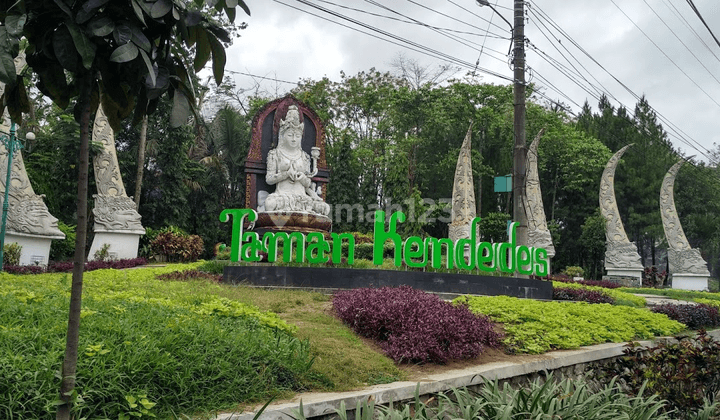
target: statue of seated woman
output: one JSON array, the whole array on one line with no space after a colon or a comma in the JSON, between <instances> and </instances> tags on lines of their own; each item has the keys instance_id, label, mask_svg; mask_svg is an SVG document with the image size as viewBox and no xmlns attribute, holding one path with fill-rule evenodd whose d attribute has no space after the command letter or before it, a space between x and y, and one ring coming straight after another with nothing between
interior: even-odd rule
<instances>
[{"instance_id":1,"label":"statue of seated woman","mask_svg":"<svg viewBox=\"0 0 720 420\"><path fill-rule=\"evenodd\" d=\"M277 146L268 152L266 165L267 169L266 176L267 184L276 186L275 191L267 196L264 206L266 212L294 212L313 213L325 216L329 216L330 208L315 191L316 186L311 179L314 174L311 170L311 157L300 148L304 127L297 105L291 105L288 109L285 119L281 120L279 126Z\"/></svg>"}]
</instances>

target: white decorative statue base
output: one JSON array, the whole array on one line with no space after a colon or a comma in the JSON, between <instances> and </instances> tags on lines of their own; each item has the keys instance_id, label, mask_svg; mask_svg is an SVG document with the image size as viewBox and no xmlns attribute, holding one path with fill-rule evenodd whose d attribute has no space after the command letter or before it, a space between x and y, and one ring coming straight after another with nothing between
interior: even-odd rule
<instances>
[{"instance_id":1,"label":"white decorative statue base","mask_svg":"<svg viewBox=\"0 0 720 420\"><path fill-rule=\"evenodd\" d=\"M708 290L708 281L709 277L705 275L684 273L679 273L677 274L672 274L672 288L675 289L685 290L706 291Z\"/></svg>"},{"instance_id":2,"label":"white decorative statue base","mask_svg":"<svg viewBox=\"0 0 720 420\"><path fill-rule=\"evenodd\" d=\"M141 233L121 232L96 232L93 242L88 255L88 261L95 260L95 253L102 249L103 245L109 244L108 255L109 258L115 260L137 258L139 241Z\"/></svg>"},{"instance_id":3,"label":"white decorative statue base","mask_svg":"<svg viewBox=\"0 0 720 420\"><path fill-rule=\"evenodd\" d=\"M52 239L63 239L61 238L35 235L22 235L6 233L5 240L6 245L13 243L16 243L22 247L20 256L19 265L38 265L47 266L49 259L49 255Z\"/></svg>"}]
</instances>

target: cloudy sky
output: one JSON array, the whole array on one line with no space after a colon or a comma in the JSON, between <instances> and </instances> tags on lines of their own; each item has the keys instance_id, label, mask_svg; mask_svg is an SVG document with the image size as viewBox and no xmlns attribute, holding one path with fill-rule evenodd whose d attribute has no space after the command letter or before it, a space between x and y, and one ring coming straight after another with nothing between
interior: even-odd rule
<instances>
[{"instance_id":1,"label":"cloudy sky","mask_svg":"<svg viewBox=\"0 0 720 420\"><path fill-rule=\"evenodd\" d=\"M531 0L526 3L527 62L531 70L530 81L537 84L548 98L568 105L574 113L587 100L596 110L599 92L607 93L616 107L621 104L633 110L637 99L631 94L645 95L659 114L674 146L684 153L707 161L704 154L720 142L720 48L686 0ZM267 93L282 95L301 79L319 79L326 76L332 80L339 81L341 70L350 75L372 68L391 72L391 63L399 54L430 67L446 64L460 66L458 77L472 70L479 59L478 73L486 83L507 84L512 76L507 57L510 33L509 25L489 7L481 7L471 0L245 0L252 13L251 17L237 15L249 24L228 52L227 70L231 71L238 87L249 88L258 83ZM716 0L691 0L712 31L720 38L720 3ZM488 0L507 21L513 22L512 0ZM312 6L330 10L332 14Z\"/></svg>"}]
</instances>

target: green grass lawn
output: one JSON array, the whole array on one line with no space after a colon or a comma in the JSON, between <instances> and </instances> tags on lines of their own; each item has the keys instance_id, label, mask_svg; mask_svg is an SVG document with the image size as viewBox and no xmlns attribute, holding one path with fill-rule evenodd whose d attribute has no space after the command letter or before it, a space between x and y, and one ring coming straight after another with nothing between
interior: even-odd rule
<instances>
[{"instance_id":1,"label":"green grass lawn","mask_svg":"<svg viewBox=\"0 0 720 420\"><path fill-rule=\"evenodd\" d=\"M180 414L208 414L216 410L231 411L305 390L342 391L405 379L407 375L373 345L358 336L334 317L328 295L294 290L273 290L217 284L211 281L195 279L180 281L158 280L156 275L198 268L202 262L125 270L100 270L85 273L75 418L119 418L155 415L159 418L180 418ZM0 273L0 396L0 418L27 419L54 418L54 402L59 385L58 372L63 356L71 280L70 274L12 275ZM671 334L684 328L666 317L637 308L569 302L539 302L499 297L466 300L472 309L503 323L511 351L535 353L553 349Z\"/></svg>"}]
</instances>

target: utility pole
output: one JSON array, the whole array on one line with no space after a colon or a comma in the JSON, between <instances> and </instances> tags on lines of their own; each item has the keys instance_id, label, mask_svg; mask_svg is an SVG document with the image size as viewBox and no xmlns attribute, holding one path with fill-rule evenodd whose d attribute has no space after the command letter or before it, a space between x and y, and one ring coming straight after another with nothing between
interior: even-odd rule
<instances>
[{"instance_id":1,"label":"utility pole","mask_svg":"<svg viewBox=\"0 0 720 420\"><path fill-rule=\"evenodd\" d=\"M527 216L525 210L525 189L527 152L525 122L526 118L525 83L524 15L524 0L514 0L514 26L490 4L488 0L475 0L479 6L487 6L510 26L513 40L514 94L514 140L513 163L513 221L517 222L516 239L516 245L528 245L527 228Z\"/></svg>"},{"instance_id":2,"label":"utility pole","mask_svg":"<svg viewBox=\"0 0 720 420\"><path fill-rule=\"evenodd\" d=\"M516 245L528 245L527 226L527 216L525 210L525 198L526 162L527 156L525 123L526 117L525 60L524 37L524 0L514 0L514 19L513 34L514 50L513 55L514 77L514 144L513 167L513 219L518 225L516 233Z\"/></svg>"}]
</instances>

